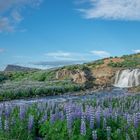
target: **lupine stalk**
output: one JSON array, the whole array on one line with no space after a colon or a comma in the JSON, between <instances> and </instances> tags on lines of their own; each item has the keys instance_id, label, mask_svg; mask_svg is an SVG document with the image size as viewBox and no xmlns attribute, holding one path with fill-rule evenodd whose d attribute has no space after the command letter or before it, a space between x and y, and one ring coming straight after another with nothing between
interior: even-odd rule
<instances>
[{"instance_id":1,"label":"lupine stalk","mask_svg":"<svg viewBox=\"0 0 140 140\"><path fill-rule=\"evenodd\" d=\"M50 121L52 125L55 121L55 114L52 114L51 112L50 117Z\"/></svg>"},{"instance_id":2,"label":"lupine stalk","mask_svg":"<svg viewBox=\"0 0 140 140\"><path fill-rule=\"evenodd\" d=\"M0 116L0 130L2 130L2 118Z\"/></svg>"},{"instance_id":3,"label":"lupine stalk","mask_svg":"<svg viewBox=\"0 0 140 140\"><path fill-rule=\"evenodd\" d=\"M25 116L25 112L26 112L25 106L20 106L20 108L19 115L21 120L23 120Z\"/></svg>"},{"instance_id":4,"label":"lupine stalk","mask_svg":"<svg viewBox=\"0 0 140 140\"><path fill-rule=\"evenodd\" d=\"M95 117L94 112L92 107L90 110L90 128L93 129L94 127L94 123Z\"/></svg>"},{"instance_id":5,"label":"lupine stalk","mask_svg":"<svg viewBox=\"0 0 140 140\"><path fill-rule=\"evenodd\" d=\"M126 140L131 140L131 139L128 133L126 133Z\"/></svg>"},{"instance_id":6,"label":"lupine stalk","mask_svg":"<svg viewBox=\"0 0 140 140\"><path fill-rule=\"evenodd\" d=\"M85 119L81 119L81 135L85 136L86 134L86 124L84 120Z\"/></svg>"},{"instance_id":7,"label":"lupine stalk","mask_svg":"<svg viewBox=\"0 0 140 140\"><path fill-rule=\"evenodd\" d=\"M34 124L34 118L31 114L29 117L28 124L28 131L31 132L33 128Z\"/></svg>"},{"instance_id":8,"label":"lupine stalk","mask_svg":"<svg viewBox=\"0 0 140 140\"><path fill-rule=\"evenodd\" d=\"M93 140L97 140L97 131L95 130L93 131L92 132L92 136Z\"/></svg>"},{"instance_id":9,"label":"lupine stalk","mask_svg":"<svg viewBox=\"0 0 140 140\"><path fill-rule=\"evenodd\" d=\"M66 108L66 115L67 123L67 127L69 134L71 133L72 129L72 121L71 108L69 104Z\"/></svg>"},{"instance_id":10,"label":"lupine stalk","mask_svg":"<svg viewBox=\"0 0 140 140\"><path fill-rule=\"evenodd\" d=\"M133 140L137 140L137 135L135 130L133 128L132 132Z\"/></svg>"},{"instance_id":11,"label":"lupine stalk","mask_svg":"<svg viewBox=\"0 0 140 140\"><path fill-rule=\"evenodd\" d=\"M7 119L5 119L4 124L4 130L7 131L9 130L9 123Z\"/></svg>"},{"instance_id":12,"label":"lupine stalk","mask_svg":"<svg viewBox=\"0 0 140 140\"><path fill-rule=\"evenodd\" d=\"M111 127L109 125L106 130L107 130L107 140L111 140Z\"/></svg>"},{"instance_id":13,"label":"lupine stalk","mask_svg":"<svg viewBox=\"0 0 140 140\"><path fill-rule=\"evenodd\" d=\"M107 125L107 123L106 118L103 118L103 128L106 129Z\"/></svg>"}]
</instances>

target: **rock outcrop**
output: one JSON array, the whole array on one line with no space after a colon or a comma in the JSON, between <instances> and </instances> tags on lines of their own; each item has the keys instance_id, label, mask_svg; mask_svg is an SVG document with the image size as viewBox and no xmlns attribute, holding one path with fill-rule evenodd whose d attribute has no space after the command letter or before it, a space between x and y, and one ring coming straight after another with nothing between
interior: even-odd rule
<instances>
[{"instance_id":1,"label":"rock outcrop","mask_svg":"<svg viewBox=\"0 0 140 140\"><path fill-rule=\"evenodd\" d=\"M63 69L56 72L56 79L60 80L69 79L70 79L74 82L80 84L85 83L87 80L85 72L80 70L71 70Z\"/></svg>"}]
</instances>

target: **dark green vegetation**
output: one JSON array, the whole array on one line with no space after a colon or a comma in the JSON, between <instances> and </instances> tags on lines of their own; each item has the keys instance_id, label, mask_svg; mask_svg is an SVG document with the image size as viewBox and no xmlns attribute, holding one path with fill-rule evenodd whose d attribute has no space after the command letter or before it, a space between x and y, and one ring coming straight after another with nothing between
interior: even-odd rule
<instances>
[{"instance_id":1,"label":"dark green vegetation","mask_svg":"<svg viewBox=\"0 0 140 140\"><path fill-rule=\"evenodd\" d=\"M47 70L49 71L45 71L41 70L43 71L20 71L14 72L16 71L12 72L2 72L1 75L6 77L8 79L6 80L15 81L27 81L25 80L30 81L50 81L55 80L55 71L51 71Z\"/></svg>"}]
</instances>

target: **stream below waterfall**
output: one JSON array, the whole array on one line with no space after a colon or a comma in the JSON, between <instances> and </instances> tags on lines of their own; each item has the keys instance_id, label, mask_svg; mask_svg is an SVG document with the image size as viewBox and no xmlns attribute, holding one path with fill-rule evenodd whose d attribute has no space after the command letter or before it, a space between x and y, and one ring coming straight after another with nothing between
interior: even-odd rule
<instances>
[{"instance_id":1,"label":"stream below waterfall","mask_svg":"<svg viewBox=\"0 0 140 140\"><path fill-rule=\"evenodd\" d=\"M113 89L109 91L107 90L102 91L98 92L92 92L86 95L72 96L73 95L57 96L50 96L41 98L29 99L21 99L9 101L6 101L0 102L0 107L1 105L12 106L18 106L27 105L31 105L35 103L46 103L50 102L55 103L62 103L70 101L85 100L93 99L95 98L99 100L103 98L110 97L119 96L123 96L127 94L128 94L126 90L124 89L117 88L113 88Z\"/></svg>"}]
</instances>

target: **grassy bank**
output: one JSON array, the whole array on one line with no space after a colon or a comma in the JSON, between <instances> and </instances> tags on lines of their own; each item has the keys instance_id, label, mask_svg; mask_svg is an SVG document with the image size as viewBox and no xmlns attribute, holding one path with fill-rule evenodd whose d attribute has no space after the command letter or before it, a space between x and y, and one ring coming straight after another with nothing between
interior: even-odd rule
<instances>
[{"instance_id":1,"label":"grassy bank","mask_svg":"<svg viewBox=\"0 0 140 140\"><path fill-rule=\"evenodd\" d=\"M1 84L0 87L0 101L8 100L19 99L26 98L41 97L57 95L62 95L68 92L72 92L84 90L84 85L81 85L75 84L69 81L45 82L30 82L25 81L23 82L17 82Z\"/></svg>"}]
</instances>

